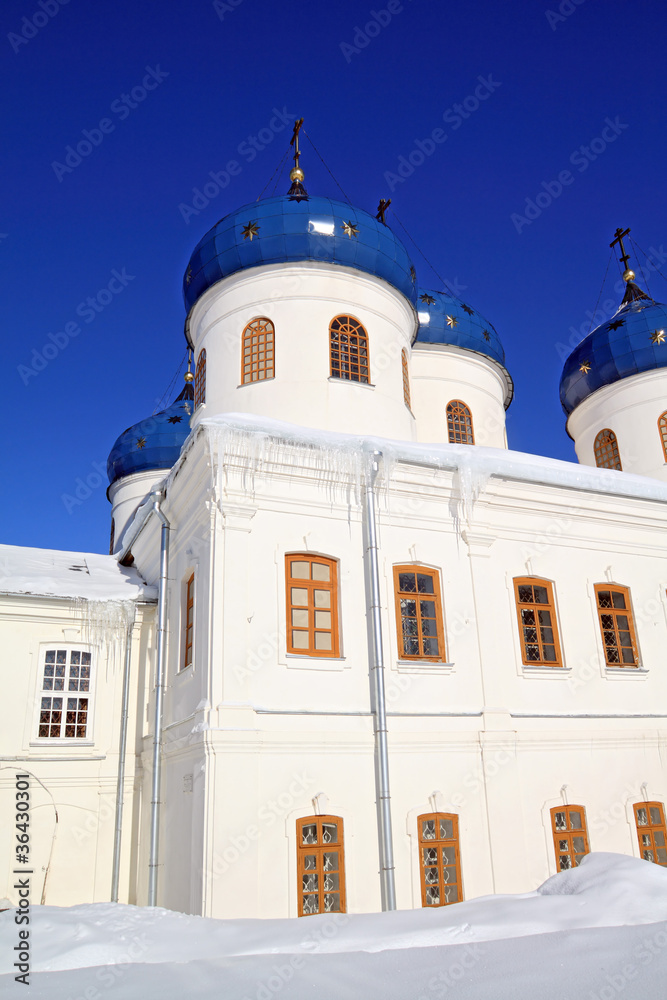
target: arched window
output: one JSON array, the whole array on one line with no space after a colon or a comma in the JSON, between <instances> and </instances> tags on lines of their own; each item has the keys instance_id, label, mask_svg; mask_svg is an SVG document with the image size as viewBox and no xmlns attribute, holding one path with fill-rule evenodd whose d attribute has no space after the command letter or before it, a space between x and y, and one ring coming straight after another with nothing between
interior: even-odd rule
<instances>
[{"instance_id":1,"label":"arched window","mask_svg":"<svg viewBox=\"0 0 667 1000\"><path fill-rule=\"evenodd\" d=\"M116 519L112 518L111 523L110 537L110 541L109 554L113 555L114 551L115 539L115 520Z\"/></svg>"},{"instance_id":2,"label":"arched window","mask_svg":"<svg viewBox=\"0 0 667 1000\"><path fill-rule=\"evenodd\" d=\"M286 555L287 627L287 653L310 656L338 657L337 565L334 560L305 553Z\"/></svg>"},{"instance_id":3,"label":"arched window","mask_svg":"<svg viewBox=\"0 0 667 1000\"><path fill-rule=\"evenodd\" d=\"M658 802L641 802L633 805L638 835L640 852L642 859L667 867L667 831L665 825L664 806Z\"/></svg>"},{"instance_id":4,"label":"arched window","mask_svg":"<svg viewBox=\"0 0 667 1000\"><path fill-rule=\"evenodd\" d=\"M409 410L411 408L409 375L407 351L402 349L401 354L404 401Z\"/></svg>"},{"instance_id":5,"label":"arched window","mask_svg":"<svg viewBox=\"0 0 667 1000\"><path fill-rule=\"evenodd\" d=\"M427 660L439 662L446 662L442 609L439 585L439 575L436 571L414 564L394 566L394 576L399 658L407 660Z\"/></svg>"},{"instance_id":6,"label":"arched window","mask_svg":"<svg viewBox=\"0 0 667 1000\"><path fill-rule=\"evenodd\" d=\"M617 470L622 471L620 456L617 439L615 433L610 429L607 428L600 431L595 439L594 446L595 459L597 467Z\"/></svg>"},{"instance_id":7,"label":"arched window","mask_svg":"<svg viewBox=\"0 0 667 1000\"><path fill-rule=\"evenodd\" d=\"M459 400L453 400L448 403L446 407L448 435L449 443L474 444L474 438L471 412L467 405Z\"/></svg>"},{"instance_id":8,"label":"arched window","mask_svg":"<svg viewBox=\"0 0 667 1000\"><path fill-rule=\"evenodd\" d=\"M665 461L667 462L667 411L664 411L659 418L658 424Z\"/></svg>"},{"instance_id":9,"label":"arched window","mask_svg":"<svg viewBox=\"0 0 667 1000\"><path fill-rule=\"evenodd\" d=\"M243 332L242 343L242 385L258 381L274 378L274 363L275 353L274 338L275 332L273 324L270 320L264 317L259 317L248 323Z\"/></svg>"},{"instance_id":10,"label":"arched window","mask_svg":"<svg viewBox=\"0 0 667 1000\"><path fill-rule=\"evenodd\" d=\"M206 397L206 351L204 348L200 353L196 364L194 390L194 405L195 409L199 406L205 403Z\"/></svg>"},{"instance_id":11,"label":"arched window","mask_svg":"<svg viewBox=\"0 0 667 1000\"><path fill-rule=\"evenodd\" d=\"M345 912L344 846L342 818L335 816L311 816L297 820L297 848L299 916L333 912Z\"/></svg>"},{"instance_id":12,"label":"arched window","mask_svg":"<svg viewBox=\"0 0 667 1000\"><path fill-rule=\"evenodd\" d=\"M606 665L614 667L638 666L637 645L629 589L618 585L598 584L595 588L595 592Z\"/></svg>"},{"instance_id":13,"label":"arched window","mask_svg":"<svg viewBox=\"0 0 667 1000\"><path fill-rule=\"evenodd\" d=\"M551 809L552 830L558 871L568 870L578 866L583 858L590 850L588 843L585 810L581 805L555 807Z\"/></svg>"},{"instance_id":14,"label":"arched window","mask_svg":"<svg viewBox=\"0 0 667 1000\"><path fill-rule=\"evenodd\" d=\"M367 334L363 326L353 317L346 315L334 317L330 325L330 365L331 377L339 378L369 384L369 363Z\"/></svg>"},{"instance_id":15,"label":"arched window","mask_svg":"<svg viewBox=\"0 0 667 1000\"><path fill-rule=\"evenodd\" d=\"M462 892L458 824L458 816L454 814L435 813L418 816L422 906L441 906L462 901Z\"/></svg>"},{"instance_id":16,"label":"arched window","mask_svg":"<svg viewBox=\"0 0 667 1000\"><path fill-rule=\"evenodd\" d=\"M557 667L562 665L559 642L552 585L549 581L532 578L514 578L516 604L524 665L551 666Z\"/></svg>"}]
</instances>

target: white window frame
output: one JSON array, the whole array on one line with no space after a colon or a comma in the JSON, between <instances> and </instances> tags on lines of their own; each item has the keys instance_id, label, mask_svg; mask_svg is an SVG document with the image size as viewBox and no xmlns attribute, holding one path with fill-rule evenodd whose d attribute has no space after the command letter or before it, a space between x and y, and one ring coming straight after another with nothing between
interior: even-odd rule
<instances>
[{"instance_id":1,"label":"white window frame","mask_svg":"<svg viewBox=\"0 0 667 1000\"><path fill-rule=\"evenodd\" d=\"M76 746L92 744L94 689L94 660L95 652L93 647L88 643L55 640L51 642L40 643L39 650L37 689L36 722L34 741L41 745L53 746L66 744ZM39 736L42 699L47 698L62 697L63 703L61 723L61 736ZM88 701L86 720L86 735L82 737L62 735L66 723L64 718L67 711L66 698L80 699L86 696ZM90 672L87 691L78 690L69 690L72 651L90 654ZM46 655L51 650L58 652L66 652L66 659L62 690L45 688ZM54 669L54 682L57 680ZM55 662L54 667L59 665Z\"/></svg>"}]
</instances>

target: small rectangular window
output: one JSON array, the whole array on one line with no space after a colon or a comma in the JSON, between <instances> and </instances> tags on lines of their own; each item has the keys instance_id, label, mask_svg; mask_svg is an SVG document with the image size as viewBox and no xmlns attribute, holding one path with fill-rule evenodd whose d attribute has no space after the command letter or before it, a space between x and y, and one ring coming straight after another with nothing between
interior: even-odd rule
<instances>
[{"instance_id":1,"label":"small rectangular window","mask_svg":"<svg viewBox=\"0 0 667 1000\"><path fill-rule=\"evenodd\" d=\"M562 663L552 584L546 580L531 578L514 578L514 585L523 664L528 665L560 667Z\"/></svg>"},{"instance_id":2,"label":"small rectangular window","mask_svg":"<svg viewBox=\"0 0 667 1000\"><path fill-rule=\"evenodd\" d=\"M413 564L394 567L395 600L398 636L398 653L400 659L429 660L440 662L446 662L442 610L438 573Z\"/></svg>"},{"instance_id":3,"label":"small rectangular window","mask_svg":"<svg viewBox=\"0 0 667 1000\"><path fill-rule=\"evenodd\" d=\"M628 588L615 585L601 584L595 586L595 591L603 646L607 666L638 666L637 646L629 592Z\"/></svg>"},{"instance_id":4,"label":"small rectangular window","mask_svg":"<svg viewBox=\"0 0 667 1000\"><path fill-rule=\"evenodd\" d=\"M286 556L287 622L287 653L326 657L338 657L339 651L337 595L337 567L335 561L324 557L305 554L296 554Z\"/></svg>"},{"instance_id":5,"label":"small rectangular window","mask_svg":"<svg viewBox=\"0 0 667 1000\"><path fill-rule=\"evenodd\" d=\"M89 694L90 693L92 656L90 652L78 649L54 648L45 651L42 669L38 732L38 738L58 739L62 738L85 739L88 733Z\"/></svg>"},{"instance_id":6,"label":"small rectangular window","mask_svg":"<svg viewBox=\"0 0 667 1000\"><path fill-rule=\"evenodd\" d=\"M558 871L568 870L579 865L584 856L589 852L585 811L581 805L556 807L551 810L552 830Z\"/></svg>"},{"instance_id":7,"label":"small rectangular window","mask_svg":"<svg viewBox=\"0 0 667 1000\"><path fill-rule=\"evenodd\" d=\"M194 614L194 573L192 573L187 581L185 597L184 618L185 625L184 634L184 652L182 668L183 670L192 664L193 654Z\"/></svg>"},{"instance_id":8,"label":"small rectangular window","mask_svg":"<svg viewBox=\"0 0 667 1000\"><path fill-rule=\"evenodd\" d=\"M323 913L346 912L345 894L343 820L338 816L312 816L297 820L297 842L299 917Z\"/></svg>"},{"instance_id":9,"label":"small rectangular window","mask_svg":"<svg viewBox=\"0 0 667 1000\"><path fill-rule=\"evenodd\" d=\"M458 824L458 817L454 814L434 813L419 816L418 821L422 903L423 907L442 906L463 900L461 876Z\"/></svg>"},{"instance_id":10,"label":"small rectangular window","mask_svg":"<svg viewBox=\"0 0 667 1000\"><path fill-rule=\"evenodd\" d=\"M644 802L633 805L639 843L640 855L643 859L667 867L667 833L665 825L664 806L658 802Z\"/></svg>"}]
</instances>

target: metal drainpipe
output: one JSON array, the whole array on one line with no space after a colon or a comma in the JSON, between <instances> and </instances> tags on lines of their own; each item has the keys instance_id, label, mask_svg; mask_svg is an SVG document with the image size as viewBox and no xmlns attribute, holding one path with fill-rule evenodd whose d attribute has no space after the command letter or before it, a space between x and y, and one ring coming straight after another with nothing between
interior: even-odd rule
<instances>
[{"instance_id":1,"label":"metal drainpipe","mask_svg":"<svg viewBox=\"0 0 667 1000\"><path fill-rule=\"evenodd\" d=\"M392 825L391 820L387 731L382 628L380 602L380 590L376 519L375 483L382 454L378 451L373 451L364 485L367 542L366 553L366 564L370 594L370 605L368 609L372 620L372 658L371 671L374 700L373 713L375 728L376 778L380 852L380 869L383 911L396 910Z\"/></svg>"},{"instance_id":2,"label":"metal drainpipe","mask_svg":"<svg viewBox=\"0 0 667 1000\"><path fill-rule=\"evenodd\" d=\"M157 897L159 814L159 806L161 766L162 716L164 688L166 636L166 622L169 540L170 523L161 509L159 498L155 498L152 507L162 523L161 534L158 608L156 683L155 716L153 750L153 762L150 833L148 896L148 906L155 906Z\"/></svg>"},{"instance_id":3,"label":"metal drainpipe","mask_svg":"<svg viewBox=\"0 0 667 1000\"><path fill-rule=\"evenodd\" d=\"M122 696L121 724L120 729L116 806L112 871L111 902L118 902L123 808L126 750L128 721L129 691L133 631L136 618L136 605L133 605L132 618L127 628Z\"/></svg>"}]
</instances>

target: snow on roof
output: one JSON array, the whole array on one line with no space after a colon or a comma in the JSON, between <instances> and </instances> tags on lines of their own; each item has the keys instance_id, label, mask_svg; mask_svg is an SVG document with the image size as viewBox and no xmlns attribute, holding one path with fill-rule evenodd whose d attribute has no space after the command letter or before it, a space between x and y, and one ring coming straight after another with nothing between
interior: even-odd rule
<instances>
[{"instance_id":1,"label":"snow on roof","mask_svg":"<svg viewBox=\"0 0 667 1000\"><path fill-rule=\"evenodd\" d=\"M461 493L474 501L491 477L649 500L667 501L667 484L651 478L508 450L487 447L436 443L420 443L323 431L262 417L238 413L229 413L203 419L200 425L208 430L212 438L233 437L238 435L258 439L252 456L257 461L271 457L271 444L300 446L328 453L340 472L358 479L361 465L373 451L381 452L389 470L398 462L457 471ZM234 452L241 452L237 441Z\"/></svg>"},{"instance_id":2,"label":"snow on roof","mask_svg":"<svg viewBox=\"0 0 667 1000\"><path fill-rule=\"evenodd\" d=\"M34 947L30 985L49 1000L88 995L87 988L111 985L125 998L159 997L163 1000L238 998L250 1000L311 1000L316 997L339 1000L438 1000L447 995L459 1000L580 1000L620 995L645 1000L661 1000L665 995L665 966L667 951L667 871L659 865L623 855L598 853L587 855L578 868L553 876L536 891L513 895L486 896L444 907L371 914L325 914L306 918L217 920L157 909L102 902L65 908L34 906L30 917ZM13 908L0 914L0 991L14 988L17 935Z\"/></svg>"},{"instance_id":3,"label":"snow on roof","mask_svg":"<svg viewBox=\"0 0 667 1000\"><path fill-rule=\"evenodd\" d=\"M96 553L86 553L24 547L0 544L0 593L34 595L74 599L81 598L92 601L122 601L153 600L156 596L155 589L146 585L135 569L122 567L113 556Z\"/></svg>"}]
</instances>

